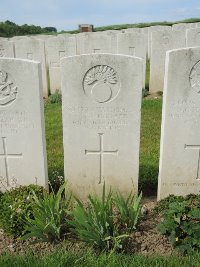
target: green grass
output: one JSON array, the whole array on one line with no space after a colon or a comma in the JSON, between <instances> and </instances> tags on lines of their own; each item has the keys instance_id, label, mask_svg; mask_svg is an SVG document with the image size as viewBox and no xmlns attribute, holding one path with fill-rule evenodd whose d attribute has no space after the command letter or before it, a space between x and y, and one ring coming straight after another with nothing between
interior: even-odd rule
<instances>
[{"instance_id":1,"label":"green grass","mask_svg":"<svg viewBox=\"0 0 200 267\"><path fill-rule=\"evenodd\" d=\"M95 27L94 30L96 32L100 31L113 30L120 30L128 28L142 28L147 27L160 25L163 26L172 26L173 24L182 23L191 23L200 22L200 18L189 18L184 20L172 22L165 21L159 22L153 22L141 23L129 24L111 25L103 26L99 27ZM80 31L78 30L73 30L69 31L63 31L60 33L64 32L73 33L77 33Z\"/></svg>"},{"instance_id":2,"label":"green grass","mask_svg":"<svg viewBox=\"0 0 200 267\"><path fill-rule=\"evenodd\" d=\"M62 123L61 106L62 105L54 103L56 104L46 104L45 107L45 113L46 135L47 151L48 167L49 179L53 184L54 176L56 180L56 178L54 174L55 170L59 174L57 175L64 176L64 166L63 145L63 140Z\"/></svg>"},{"instance_id":3,"label":"green grass","mask_svg":"<svg viewBox=\"0 0 200 267\"><path fill-rule=\"evenodd\" d=\"M143 192L145 194L155 194L157 189L157 180L158 174L159 158L160 136L161 119L162 105L162 100L158 99L144 99L142 103L141 131L140 148L140 159L139 182L139 187Z\"/></svg>"},{"instance_id":4,"label":"green grass","mask_svg":"<svg viewBox=\"0 0 200 267\"><path fill-rule=\"evenodd\" d=\"M146 74L145 85L145 89L149 90L149 86L150 72L150 60L147 60L146 65Z\"/></svg>"},{"instance_id":5,"label":"green grass","mask_svg":"<svg viewBox=\"0 0 200 267\"><path fill-rule=\"evenodd\" d=\"M142 112L141 135L140 160L140 170L139 181L140 189L145 193L151 194L156 192L158 171L159 157L160 129L161 119L162 101L160 100L144 99L142 103ZM55 176L53 172L57 171L59 175L63 176L64 174L63 144L62 135L62 127L61 108L61 104L46 104L45 107L46 133L48 162L49 178L52 184Z\"/></svg>"},{"instance_id":6,"label":"green grass","mask_svg":"<svg viewBox=\"0 0 200 267\"><path fill-rule=\"evenodd\" d=\"M72 266L83 267L122 267L120 266L129 267L190 267L200 267L200 254L195 254L190 256L184 257L177 257L145 256L136 255L114 254L109 255L104 253L97 255L91 250L81 249L83 250L77 249L71 246L68 250L61 249L54 252L50 254L40 255L35 255L30 252L24 255L3 254L0 258L0 266L5 267L35 267L33 266L42 267L51 267L64 266L68 267Z\"/></svg>"}]
</instances>

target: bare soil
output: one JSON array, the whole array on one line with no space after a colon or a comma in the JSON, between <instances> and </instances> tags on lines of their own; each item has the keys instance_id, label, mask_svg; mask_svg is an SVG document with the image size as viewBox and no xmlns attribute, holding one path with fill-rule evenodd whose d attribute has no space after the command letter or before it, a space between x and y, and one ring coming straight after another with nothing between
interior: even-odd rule
<instances>
[{"instance_id":1,"label":"bare soil","mask_svg":"<svg viewBox=\"0 0 200 267\"><path fill-rule=\"evenodd\" d=\"M142 214L143 214L139 225L136 232L133 233L128 243L127 248L127 253L136 253L150 255L169 255L176 254L176 252L170 244L167 238L159 233L156 229L157 224L162 220L161 216L153 211L154 207L155 207L157 202L155 197L143 199ZM28 249L33 251L34 254L43 254L48 253L53 251L57 248L66 246L66 241L60 244L40 243L33 244L32 240L23 241L19 240L7 235L0 229L0 254L5 252L14 253L25 253ZM75 242L72 240L70 242L73 248L77 247L81 247L81 243ZM69 247L69 243L67 246Z\"/></svg>"}]
</instances>

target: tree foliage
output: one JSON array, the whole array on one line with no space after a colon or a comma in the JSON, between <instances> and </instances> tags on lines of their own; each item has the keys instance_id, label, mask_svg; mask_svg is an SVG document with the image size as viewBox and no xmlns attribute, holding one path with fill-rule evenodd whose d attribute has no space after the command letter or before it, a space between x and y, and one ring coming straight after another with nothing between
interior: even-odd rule
<instances>
[{"instance_id":1,"label":"tree foliage","mask_svg":"<svg viewBox=\"0 0 200 267\"><path fill-rule=\"evenodd\" d=\"M15 23L8 20L4 22L0 22L0 37L9 37L25 35L33 34L37 34L48 33L57 32L57 29L54 27L47 27L43 28L39 26L25 24L20 26L20 25L15 24Z\"/></svg>"}]
</instances>

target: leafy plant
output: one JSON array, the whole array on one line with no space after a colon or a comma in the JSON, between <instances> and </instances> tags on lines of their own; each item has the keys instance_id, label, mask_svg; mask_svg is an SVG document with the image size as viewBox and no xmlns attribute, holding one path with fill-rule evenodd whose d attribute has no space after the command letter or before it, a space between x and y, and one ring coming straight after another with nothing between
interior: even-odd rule
<instances>
[{"instance_id":1,"label":"leafy plant","mask_svg":"<svg viewBox=\"0 0 200 267\"><path fill-rule=\"evenodd\" d=\"M184 252L188 252L194 250L200 251L200 196L196 196L190 195L183 200L185 201L180 202L176 201L169 204L169 208L165 213L163 222L158 225L158 230L163 234L169 236L169 239L172 244L179 249Z\"/></svg>"},{"instance_id":2,"label":"leafy plant","mask_svg":"<svg viewBox=\"0 0 200 267\"><path fill-rule=\"evenodd\" d=\"M80 239L85 242L101 250L111 250L113 251L123 249L127 239L132 231L135 230L138 222L141 208L140 202L142 195L141 193L139 197L135 196L131 192L126 199L120 192L113 194L111 188L106 196L105 184L104 184L101 198L95 195L89 195L87 205L85 205L78 199L76 199L78 204L76 208L72 211L72 220L70 223L73 228L73 230Z\"/></svg>"},{"instance_id":3,"label":"leafy plant","mask_svg":"<svg viewBox=\"0 0 200 267\"><path fill-rule=\"evenodd\" d=\"M56 196L53 192L49 193L45 193L43 199L38 198L33 190L33 198L35 202L33 206L33 218L27 218L27 224L25 228L27 233L21 239L26 239L30 237L36 237L36 241L53 242L59 241L64 235L67 231L69 214L68 212L71 206L72 202L72 196L71 192L67 192L65 198L63 195L64 189L67 187L65 182L60 188L56 194Z\"/></svg>"},{"instance_id":4,"label":"leafy plant","mask_svg":"<svg viewBox=\"0 0 200 267\"><path fill-rule=\"evenodd\" d=\"M60 92L58 91L60 90L56 90L56 92L54 94L50 95L47 101L47 103L51 103L52 104L57 103L61 104L62 102L62 96Z\"/></svg>"},{"instance_id":5,"label":"leafy plant","mask_svg":"<svg viewBox=\"0 0 200 267\"><path fill-rule=\"evenodd\" d=\"M116 192L114 199L115 207L117 208L118 212L118 220L122 230L123 231L130 233L134 230L135 230L138 223L141 210L141 202L142 194L141 192L139 196L133 194L132 192L129 194L127 198L123 196L119 191L117 194Z\"/></svg>"},{"instance_id":6,"label":"leafy plant","mask_svg":"<svg viewBox=\"0 0 200 267\"><path fill-rule=\"evenodd\" d=\"M35 194L39 197L43 197L44 188L36 185L30 185L28 186L21 186L18 188L14 188L9 191L7 191L3 194L1 195L0 200L0 227L2 227L6 233L11 234L15 237L21 236L23 234L26 223L26 218L30 218L33 216L32 213L32 206L33 202L32 195L32 190L34 190Z\"/></svg>"},{"instance_id":7,"label":"leafy plant","mask_svg":"<svg viewBox=\"0 0 200 267\"><path fill-rule=\"evenodd\" d=\"M72 212L73 219L70 223L73 228L73 230L81 240L101 250L114 250L122 248L122 241L128 237L126 234L122 235L119 234L115 222L113 207L113 194L111 188L106 197L105 188L105 184L104 184L101 198L95 196L89 195L88 199L89 201L86 206L78 199L76 199L78 204L76 208Z\"/></svg>"},{"instance_id":8,"label":"leafy plant","mask_svg":"<svg viewBox=\"0 0 200 267\"><path fill-rule=\"evenodd\" d=\"M142 90L142 96L143 98L148 96L149 94L149 93L148 89L144 88Z\"/></svg>"}]
</instances>

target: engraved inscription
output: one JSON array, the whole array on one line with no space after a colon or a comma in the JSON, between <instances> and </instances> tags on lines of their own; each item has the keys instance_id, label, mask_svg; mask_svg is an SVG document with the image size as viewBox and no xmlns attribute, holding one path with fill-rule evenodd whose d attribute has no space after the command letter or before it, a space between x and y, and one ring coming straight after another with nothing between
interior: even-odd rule
<instances>
[{"instance_id":1,"label":"engraved inscription","mask_svg":"<svg viewBox=\"0 0 200 267\"><path fill-rule=\"evenodd\" d=\"M106 106L99 106L95 107L83 106L77 106L73 105L65 108L67 113L70 118L71 123L73 127L82 127L88 129L94 129L98 131L115 130L124 129L126 126L126 128L130 126L130 122L134 120L134 123L139 123L136 113L126 107L120 106L116 107Z\"/></svg>"},{"instance_id":2,"label":"engraved inscription","mask_svg":"<svg viewBox=\"0 0 200 267\"><path fill-rule=\"evenodd\" d=\"M83 86L84 92L86 96L90 96L92 99L98 103L104 103L109 102L116 98L120 90L120 81L118 76L116 72L112 67L105 65L97 65L88 70L84 77L83 82Z\"/></svg>"},{"instance_id":3,"label":"engraved inscription","mask_svg":"<svg viewBox=\"0 0 200 267\"><path fill-rule=\"evenodd\" d=\"M7 186L10 186L10 182L9 178L10 180L9 173L9 167L8 160L9 158L13 158L17 159L22 158L22 153L16 154L10 154L7 152L7 148L6 137L2 137L3 147L3 153L0 153L0 159L3 158L5 166L5 175Z\"/></svg>"},{"instance_id":4,"label":"engraved inscription","mask_svg":"<svg viewBox=\"0 0 200 267\"><path fill-rule=\"evenodd\" d=\"M195 92L200 93L200 61L198 61L193 67L190 73L189 77L190 83L192 88Z\"/></svg>"},{"instance_id":5,"label":"engraved inscription","mask_svg":"<svg viewBox=\"0 0 200 267\"><path fill-rule=\"evenodd\" d=\"M26 111L11 111L5 110L0 112L0 136L7 136L7 135L20 133L25 129L33 129L37 127L35 124L35 122L31 121L30 117L29 116Z\"/></svg>"},{"instance_id":6,"label":"engraved inscription","mask_svg":"<svg viewBox=\"0 0 200 267\"><path fill-rule=\"evenodd\" d=\"M101 49L93 49L93 53L100 53Z\"/></svg>"},{"instance_id":7,"label":"engraved inscription","mask_svg":"<svg viewBox=\"0 0 200 267\"><path fill-rule=\"evenodd\" d=\"M99 155L99 182L97 183L101 184L104 178L104 173L103 175L104 169L103 162L103 158L105 154L116 155L118 155L118 150L114 150L112 151L108 150L104 150L103 143L103 141L104 133L100 133L98 134L99 136L99 150L85 150L85 155L91 155L89 154L95 155Z\"/></svg>"},{"instance_id":8,"label":"engraved inscription","mask_svg":"<svg viewBox=\"0 0 200 267\"><path fill-rule=\"evenodd\" d=\"M59 51L59 57L60 59L66 56L66 52L64 51Z\"/></svg>"},{"instance_id":9,"label":"engraved inscription","mask_svg":"<svg viewBox=\"0 0 200 267\"><path fill-rule=\"evenodd\" d=\"M129 54L132 56L136 55L135 54L135 47L129 47Z\"/></svg>"},{"instance_id":10,"label":"engraved inscription","mask_svg":"<svg viewBox=\"0 0 200 267\"><path fill-rule=\"evenodd\" d=\"M197 166L196 179L200 179L200 172L199 174L200 168L200 145L185 145L185 149L193 149L198 150L198 162Z\"/></svg>"},{"instance_id":11,"label":"engraved inscription","mask_svg":"<svg viewBox=\"0 0 200 267\"><path fill-rule=\"evenodd\" d=\"M8 79L8 73L2 70L0 70L0 106L5 106L15 101L18 91L16 86L13 86L13 82Z\"/></svg>"}]
</instances>

